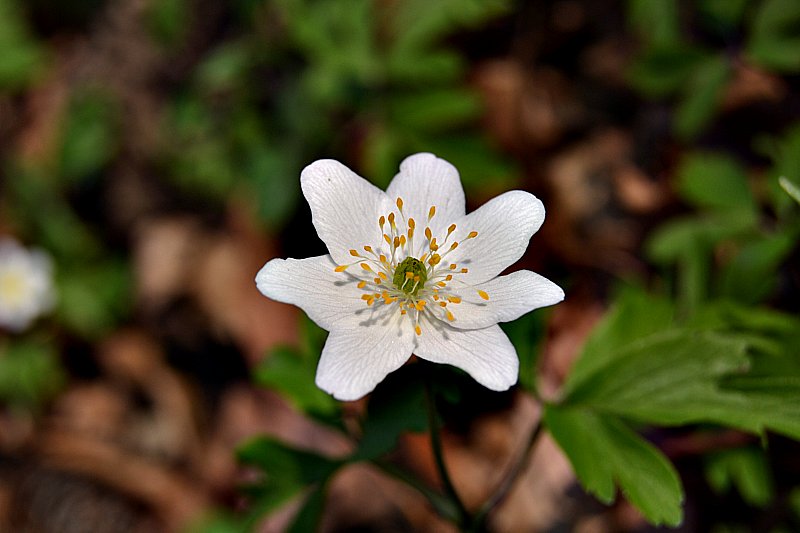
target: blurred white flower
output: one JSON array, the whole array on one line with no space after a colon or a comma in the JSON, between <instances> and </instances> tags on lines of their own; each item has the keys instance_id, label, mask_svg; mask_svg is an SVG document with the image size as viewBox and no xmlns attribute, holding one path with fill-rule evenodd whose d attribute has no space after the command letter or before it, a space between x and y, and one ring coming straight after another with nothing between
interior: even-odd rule
<instances>
[{"instance_id":1,"label":"blurred white flower","mask_svg":"<svg viewBox=\"0 0 800 533\"><path fill-rule=\"evenodd\" d=\"M306 167L301 176L301 188L311 208L313 223L330 254L306 259L273 259L255 277L260 292L273 299L299 306L320 326L330 331L317 370L316 385L343 401L363 397L414 353L420 358L461 368L486 387L504 391L517 381L519 363L515 349L497 323L511 321L534 309L559 302L565 297L561 287L526 269L502 276L498 275L523 255L530 239L544 221L545 210L539 199L524 191L510 191L466 215L465 198L457 170L446 161L425 153L407 157L385 193L334 160L320 160Z\"/></svg>"},{"instance_id":2,"label":"blurred white flower","mask_svg":"<svg viewBox=\"0 0 800 533\"><path fill-rule=\"evenodd\" d=\"M28 328L34 319L51 309L55 300L55 293L52 276L52 263L49 256L41 250L27 250L11 239L3 238L0 242L0 327L15 331L20 331Z\"/></svg>"}]
</instances>

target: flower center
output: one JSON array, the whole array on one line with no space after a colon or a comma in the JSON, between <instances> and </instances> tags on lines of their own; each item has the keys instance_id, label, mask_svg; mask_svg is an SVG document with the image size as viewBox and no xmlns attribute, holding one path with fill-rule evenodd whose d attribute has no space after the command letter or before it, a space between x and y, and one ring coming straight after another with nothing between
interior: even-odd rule
<instances>
[{"instance_id":1,"label":"flower center","mask_svg":"<svg viewBox=\"0 0 800 533\"><path fill-rule=\"evenodd\" d=\"M397 210L379 218L378 222L383 241L362 246L363 252L353 248L348 252L356 260L352 263L335 266L335 272L344 273L350 266L359 265L360 271L347 273L357 281L356 287L362 291L360 297L368 306L381 305L398 310L401 317L410 317L413 321L416 334L421 335L420 321L421 317L453 322L456 318L448 306L460 304L462 300L452 287L472 287L482 300L489 300L489 295L484 291L474 287L456 278L469 272L467 268L459 268L457 263L446 261L447 256L459 247L459 241L451 238L456 230L456 224L449 224L445 235L434 236L429 224L436 214L436 206L431 206L428 213L427 223L422 236L415 236L416 222L413 218L406 218L401 197L396 199ZM476 238L479 233L472 231L462 238L462 242Z\"/></svg>"},{"instance_id":2,"label":"flower center","mask_svg":"<svg viewBox=\"0 0 800 533\"><path fill-rule=\"evenodd\" d=\"M420 290L424 288L424 285L427 280L427 272L423 263L419 260L413 257L407 257L396 267L393 279L393 283L396 288L411 296L417 296Z\"/></svg>"}]
</instances>

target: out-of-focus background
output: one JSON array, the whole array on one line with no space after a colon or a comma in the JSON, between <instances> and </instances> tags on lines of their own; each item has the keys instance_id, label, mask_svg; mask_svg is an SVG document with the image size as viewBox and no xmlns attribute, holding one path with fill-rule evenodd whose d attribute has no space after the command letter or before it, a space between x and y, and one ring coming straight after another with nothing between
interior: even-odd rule
<instances>
[{"instance_id":1,"label":"out-of-focus background","mask_svg":"<svg viewBox=\"0 0 800 533\"><path fill-rule=\"evenodd\" d=\"M249 510L241 488L254 474L237 463L235 447L261 433L330 455L348 451L349 439L301 414L302 408L328 409L329 399L313 389L299 393L264 369L283 350L305 350L310 376L324 335L291 307L271 302L257 292L252 278L271 257L304 257L324 253L299 190L299 171L316 158L336 158L383 188L407 154L428 150L459 168L471 210L506 189L524 188L544 200L548 216L521 263L566 287L567 300L511 330L523 361L522 384L537 380L545 396L557 390L592 327L603 317L623 283L658 291L685 312L716 298L793 315L800 309L797 206L786 191L800 180L800 6L796 0L552 0L0 0L0 235L4 245L0 268L0 303L12 302L27 274L38 280L29 309L9 304L0 327L0 531L62 532L227 531L226 518ZM685 531L789 531L800 525L798 446L787 440L774 441L768 453L710 460L708 455L753 442L735 431L708 436L687 429L651 436L678 467L687 490ZM494 525L505 531L645 531L648 525L624 500L607 509L579 490L566 460L546 439ZM530 396L513 391L499 394L477 391L473 410L448 415L445 450L466 503L478 505L538 413ZM448 531L418 495L363 465L347 468L332 484L322 527L329 531ZM423 435L404 436L398 454L423 479L437 480ZM298 504L294 499L257 523L261 531L285 528ZM363 402L344 407L345 420L363 410Z\"/></svg>"}]
</instances>

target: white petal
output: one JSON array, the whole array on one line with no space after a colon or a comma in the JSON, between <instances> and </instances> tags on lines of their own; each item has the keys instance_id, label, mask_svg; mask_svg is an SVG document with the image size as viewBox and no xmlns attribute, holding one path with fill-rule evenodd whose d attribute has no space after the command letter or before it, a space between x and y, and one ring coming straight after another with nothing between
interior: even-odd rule
<instances>
[{"instance_id":1,"label":"white petal","mask_svg":"<svg viewBox=\"0 0 800 533\"><path fill-rule=\"evenodd\" d=\"M424 319L419 322L423 333L417 338L417 347L414 353L419 357L433 362L453 365L465 371L487 388L498 391L506 390L518 380L519 362L515 349L503 331L496 325L487 328L474 330L462 330L453 328L437 320Z\"/></svg>"},{"instance_id":2,"label":"white petal","mask_svg":"<svg viewBox=\"0 0 800 533\"><path fill-rule=\"evenodd\" d=\"M358 280L346 274L334 272L335 264L329 255L301 259L274 259L265 264L257 274L255 281L259 290L266 296L274 300L295 305L303 309L310 318L321 327L329 331L344 316L353 316L360 309L364 308L364 303L360 298L355 285Z\"/></svg>"},{"instance_id":3,"label":"white petal","mask_svg":"<svg viewBox=\"0 0 800 533\"><path fill-rule=\"evenodd\" d=\"M559 286L540 275L527 270L522 270L504 276L500 276L476 287L453 290L453 294L462 298L461 304L448 304L448 308L454 315L456 319L448 324L460 329L474 329L483 328L501 322L512 321L535 309L555 304L564 299L564 292ZM490 296L488 301L483 300L477 293L478 289L485 291Z\"/></svg>"},{"instance_id":4,"label":"white petal","mask_svg":"<svg viewBox=\"0 0 800 533\"><path fill-rule=\"evenodd\" d=\"M306 167L301 174L301 187L304 195L310 206L312 214L312 221L319 236L325 243L330 254L337 263L344 264L352 262L353 258L349 253L350 249L362 250L364 245L376 246L383 241L378 223L379 216L388 212L390 203L385 193L359 176L337 161L331 160L319 160Z\"/></svg>"},{"instance_id":5,"label":"white petal","mask_svg":"<svg viewBox=\"0 0 800 533\"><path fill-rule=\"evenodd\" d=\"M458 172L454 166L430 153L420 153L408 157L401 163L399 172L391 182L386 192L391 202L395 202L398 197L404 200L404 216L413 218L421 228L425 227L430 207L435 205L436 213L430 224L433 233L438 234L454 221L465 215L465 197Z\"/></svg>"},{"instance_id":6,"label":"white petal","mask_svg":"<svg viewBox=\"0 0 800 533\"><path fill-rule=\"evenodd\" d=\"M491 200L475 211L467 215L457 222L457 227L453 238L459 242L459 247L446 257L443 262L456 262L460 268L468 267L469 273L460 277L462 281L475 285L485 282L500 274L503 270L517 261L524 253L532 236L544 222L545 210L541 201L531 194L523 191L510 191ZM473 239L464 240L471 231L478 231L478 236Z\"/></svg>"},{"instance_id":7,"label":"white petal","mask_svg":"<svg viewBox=\"0 0 800 533\"><path fill-rule=\"evenodd\" d=\"M401 366L411 356L414 340L414 334L409 320L400 320L400 313L393 312L382 318L378 316L373 319L349 319L341 322L332 330L324 346L317 370L316 385L340 400L348 401L360 398L372 391L387 375Z\"/></svg>"}]
</instances>

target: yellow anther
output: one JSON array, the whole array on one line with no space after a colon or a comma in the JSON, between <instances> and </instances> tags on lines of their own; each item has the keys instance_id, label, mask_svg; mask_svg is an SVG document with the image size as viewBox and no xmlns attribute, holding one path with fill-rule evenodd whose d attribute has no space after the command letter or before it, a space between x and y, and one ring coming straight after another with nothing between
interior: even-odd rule
<instances>
[{"instance_id":1,"label":"yellow anther","mask_svg":"<svg viewBox=\"0 0 800 533\"><path fill-rule=\"evenodd\" d=\"M358 257L360 255L357 250L353 249L352 248L349 252L351 256Z\"/></svg>"},{"instance_id":2,"label":"yellow anther","mask_svg":"<svg viewBox=\"0 0 800 533\"><path fill-rule=\"evenodd\" d=\"M421 334L421 329L419 325L415 325L415 331L417 336L420 336Z\"/></svg>"},{"instance_id":3,"label":"yellow anther","mask_svg":"<svg viewBox=\"0 0 800 533\"><path fill-rule=\"evenodd\" d=\"M414 277L414 273L410 271L407 271L405 274L405 278L407 279L411 279Z\"/></svg>"},{"instance_id":4,"label":"yellow anther","mask_svg":"<svg viewBox=\"0 0 800 533\"><path fill-rule=\"evenodd\" d=\"M488 293L482 290L478 290L477 292L479 296L483 299L488 301L489 300L489 296Z\"/></svg>"},{"instance_id":5,"label":"yellow anther","mask_svg":"<svg viewBox=\"0 0 800 533\"><path fill-rule=\"evenodd\" d=\"M447 231L448 236L453 232L455 231L456 227L456 225L455 224L451 224L448 229L448 233Z\"/></svg>"},{"instance_id":6,"label":"yellow anther","mask_svg":"<svg viewBox=\"0 0 800 533\"><path fill-rule=\"evenodd\" d=\"M371 253L373 253L373 250L371 246L365 245L363 248L366 252Z\"/></svg>"},{"instance_id":7,"label":"yellow anther","mask_svg":"<svg viewBox=\"0 0 800 533\"><path fill-rule=\"evenodd\" d=\"M408 221L408 227L412 229L416 228L415 227L415 221L413 218L409 218Z\"/></svg>"},{"instance_id":8,"label":"yellow anther","mask_svg":"<svg viewBox=\"0 0 800 533\"><path fill-rule=\"evenodd\" d=\"M374 302L375 301L374 297L368 297L370 298L366 301L367 305L367 306L371 306Z\"/></svg>"},{"instance_id":9,"label":"yellow anther","mask_svg":"<svg viewBox=\"0 0 800 533\"><path fill-rule=\"evenodd\" d=\"M417 311L423 311L424 307L427 303L426 300L419 300L415 302L414 307L415 307Z\"/></svg>"},{"instance_id":10,"label":"yellow anther","mask_svg":"<svg viewBox=\"0 0 800 533\"><path fill-rule=\"evenodd\" d=\"M431 266L435 266L440 262L441 258L442 257L438 254L433 253L428 261L428 262Z\"/></svg>"},{"instance_id":11,"label":"yellow anther","mask_svg":"<svg viewBox=\"0 0 800 533\"><path fill-rule=\"evenodd\" d=\"M429 241L432 239L432 233L429 227L426 227L424 233L426 237Z\"/></svg>"},{"instance_id":12,"label":"yellow anther","mask_svg":"<svg viewBox=\"0 0 800 533\"><path fill-rule=\"evenodd\" d=\"M385 255L380 253L379 260L382 263L386 263L387 261L387 259Z\"/></svg>"},{"instance_id":13,"label":"yellow anther","mask_svg":"<svg viewBox=\"0 0 800 533\"><path fill-rule=\"evenodd\" d=\"M375 284L380 284L381 282L381 278L379 277L376 277L372 279Z\"/></svg>"},{"instance_id":14,"label":"yellow anther","mask_svg":"<svg viewBox=\"0 0 800 533\"><path fill-rule=\"evenodd\" d=\"M445 277L445 281L451 281L453 278L454 277L450 274L449 274Z\"/></svg>"},{"instance_id":15,"label":"yellow anther","mask_svg":"<svg viewBox=\"0 0 800 533\"><path fill-rule=\"evenodd\" d=\"M339 273L344 271L351 265L340 265L336 267L335 267L334 271Z\"/></svg>"},{"instance_id":16,"label":"yellow anther","mask_svg":"<svg viewBox=\"0 0 800 533\"><path fill-rule=\"evenodd\" d=\"M477 237L478 233L477 231L471 231L466 238L468 239L472 239L476 237Z\"/></svg>"},{"instance_id":17,"label":"yellow anther","mask_svg":"<svg viewBox=\"0 0 800 533\"><path fill-rule=\"evenodd\" d=\"M390 237L386 234L384 232L383 236L384 240L391 246L392 242Z\"/></svg>"},{"instance_id":18,"label":"yellow anther","mask_svg":"<svg viewBox=\"0 0 800 533\"><path fill-rule=\"evenodd\" d=\"M364 280L358 282L357 286L359 289L363 289L366 285L367 282Z\"/></svg>"},{"instance_id":19,"label":"yellow anther","mask_svg":"<svg viewBox=\"0 0 800 533\"><path fill-rule=\"evenodd\" d=\"M455 319L453 313L448 310L446 313L446 316L449 321L454 321Z\"/></svg>"},{"instance_id":20,"label":"yellow anther","mask_svg":"<svg viewBox=\"0 0 800 533\"><path fill-rule=\"evenodd\" d=\"M433 218L435 214L436 210L435 206L431 206L429 210L428 219L429 220Z\"/></svg>"},{"instance_id":21,"label":"yellow anther","mask_svg":"<svg viewBox=\"0 0 800 533\"><path fill-rule=\"evenodd\" d=\"M385 281L389 278L387 276L384 272L378 272L378 276L381 277L379 278Z\"/></svg>"},{"instance_id":22,"label":"yellow anther","mask_svg":"<svg viewBox=\"0 0 800 533\"><path fill-rule=\"evenodd\" d=\"M441 287L446 287L446 283L444 281L440 281L435 284Z\"/></svg>"},{"instance_id":23,"label":"yellow anther","mask_svg":"<svg viewBox=\"0 0 800 533\"><path fill-rule=\"evenodd\" d=\"M431 251L437 251L439 248L438 244L436 243L436 239L434 238L429 247Z\"/></svg>"},{"instance_id":24,"label":"yellow anther","mask_svg":"<svg viewBox=\"0 0 800 533\"><path fill-rule=\"evenodd\" d=\"M368 271L372 271L372 269L368 263L362 262L361 264L360 262L360 267L364 270Z\"/></svg>"},{"instance_id":25,"label":"yellow anther","mask_svg":"<svg viewBox=\"0 0 800 533\"><path fill-rule=\"evenodd\" d=\"M445 307L447 306L447 302L443 301L440 301L439 304L441 307Z\"/></svg>"},{"instance_id":26,"label":"yellow anther","mask_svg":"<svg viewBox=\"0 0 800 533\"><path fill-rule=\"evenodd\" d=\"M449 267L450 270L455 270L457 268L457 264L453 263L454 264L450 264Z\"/></svg>"},{"instance_id":27,"label":"yellow anther","mask_svg":"<svg viewBox=\"0 0 800 533\"><path fill-rule=\"evenodd\" d=\"M460 297L454 296L450 296L446 299L448 299L448 301L454 304L458 304L461 303L462 299Z\"/></svg>"},{"instance_id":28,"label":"yellow anther","mask_svg":"<svg viewBox=\"0 0 800 533\"><path fill-rule=\"evenodd\" d=\"M361 296L361 299L365 301L369 300L371 297L371 295L365 294Z\"/></svg>"},{"instance_id":29,"label":"yellow anther","mask_svg":"<svg viewBox=\"0 0 800 533\"><path fill-rule=\"evenodd\" d=\"M438 294L434 294L433 297L434 301L438 301L439 299L439 298Z\"/></svg>"},{"instance_id":30,"label":"yellow anther","mask_svg":"<svg viewBox=\"0 0 800 533\"><path fill-rule=\"evenodd\" d=\"M402 198L398 197L396 200L396 204L399 210L402 211L403 206L403 202Z\"/></svg>"},{"instance_id":31,"label":"yellow anther","mask_svg":"<svg viewBox=\"0 0 800 533\"><path fill-rule=\"evenodd\" d=\"M381 228L382 229L384 225L386 220L384 216L380 216L379 220L379 224Z\"/></svg>"},{"instance_id":32,"label":"yellow anther","mask_svg":"<svg viewBox=\"0 0 800 533\"><path fill-rule=\"evenodd\" d=\"M404 309L401 309L400 313L402 314L400 315L406 315L407 313L408 312Z\"/></svg>"},{"instance_id":33,"label":"yellow anther","mask_svg":"<svg viewBox=\"0 0 800 533\"><path fill-rule=\"evenodd\" d=\"M392 227L396 226L395 225L395 215L393 212L388 215L388 220Z\"/></svg>"},{"instance_id":34,"label":"yellow anther","mask_svg":"<svg viewBox=\"0 0 800 533\"><path fill-rule=\"evenodd\" d=\"M420 258L420 262L424 263L428 255L426 251Z\"/></svg>"},{"instance_id":35,"label":"yellow anther","mask_svg":"<svg viewBox=\"0 0 800 533\"><path fill-rule=\"evenodd\" d=\"M406 242L406 238L405 235L400 235L399 240L401 246L404 246Z\"/></svg>"},{"instance_id":36,"label":"yellow anther","mask_svg":"<svg viewBox=\"0 0 800 533\"><path fill-rule=\"evenodd\" d=\"M460 272L464 274L468 273L468 269L466 268L462 268Z\"/></svg>"},{"instance_id":37,"label":"yellow anther","mask_svg":"<svg viewBox=\"0 0 800 533\"><path fill-rule=\"evenodd\" d=\"M456 241L457 242L453 242L450 247L450 250L455 250L453 249L457 248L459 243Z\"/></svg>"},{"instance_id":38,"label":"yellow anther","mask_svg":"<svg viewBox=\"0 0 800 533\"><path fill-rule=\"evenodd\" d=\"M393 245L395 249L399 248L400 246L400 238L396 236L394 238Z\"/></svg>"},{"instance_id":39,"label":"yellow anther","mask_svg":"<svg viewBox=\"0 0 800 533\"><path fill-rule=\"evenodd\" d=\"M420 277L419 275L415 275L413 279L415 283L419 283L420 279Z\"/></svg>"},{"instance_id":40,"label":"yellow anther","mask_svg":"<svg viewBox=\"0 0 800 533\"><path fill-rule=\"evenodd\" d=\"M407 231L409 240L410 239L412 239L414 234L414 229L413 227L409 227L408 231Z\"/></svg>"}]
</instances>

